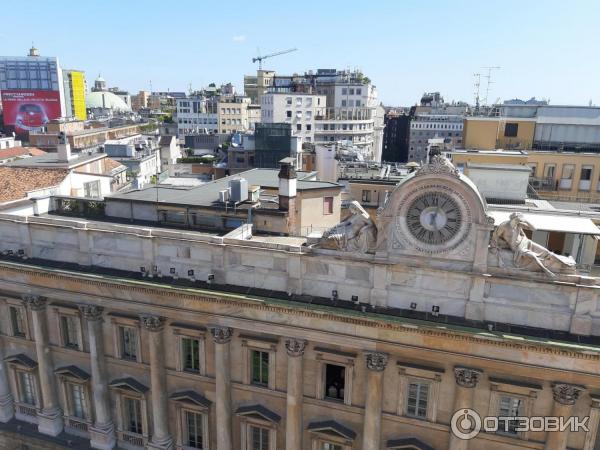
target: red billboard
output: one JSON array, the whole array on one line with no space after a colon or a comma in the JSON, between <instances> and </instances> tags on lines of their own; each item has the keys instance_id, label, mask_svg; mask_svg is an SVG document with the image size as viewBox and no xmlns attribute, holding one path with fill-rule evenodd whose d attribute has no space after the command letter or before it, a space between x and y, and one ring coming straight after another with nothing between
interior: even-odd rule
<instances>
[{"instance_id":1,"label":"red billboard","mask_svg":"<svg viewBox=\"0 0 600 450\"><path fill-rule=\"evenodd\" d=\"M61 117L61 110L60 95L59 91L43 90L3 90L1 96L5 126L14 127L16 134L24 134L30 131L38 130L42 127L50 120Z\"/></svg>"}]
</instances>

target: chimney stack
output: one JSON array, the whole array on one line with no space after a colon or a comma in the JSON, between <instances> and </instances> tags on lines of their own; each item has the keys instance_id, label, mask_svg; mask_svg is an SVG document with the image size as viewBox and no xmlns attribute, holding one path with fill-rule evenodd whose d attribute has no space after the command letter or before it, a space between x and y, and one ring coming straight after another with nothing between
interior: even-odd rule
<instances>
[{"instance_id":1,"label":"chimney stack","mask_svg":"<svg viewBox=\"0 0 600 450\"><path fill-rule=\"evenodd\" d=\"M58 159L61 162L69 162L72 158L71 150L70 145L68 141L64 132L60 132L58 136L58 143L57 147Z\"/></svg>"},{"instance_id":2,"label":"chimney stack","mask_svg":"<svg viewBox=\"0 0 600 450\"><path fill-rule=\"evenodd\" d=\"M280 161L280 171L278 175L279 181L279 209L285 211L290 211L290 201L296 197L296 193L297 179L296 172L292 164L293 158L285 158Z\"/></svg>"}]
</instances>

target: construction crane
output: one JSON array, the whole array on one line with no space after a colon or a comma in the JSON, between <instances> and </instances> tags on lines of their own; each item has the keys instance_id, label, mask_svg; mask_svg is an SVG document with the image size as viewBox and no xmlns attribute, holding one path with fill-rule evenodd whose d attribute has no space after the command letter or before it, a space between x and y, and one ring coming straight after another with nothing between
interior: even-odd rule
<instances>
[{"instance_id":1,"label":"construction crane","mask_svg":"<svg viewBox=\"0 0 600 450\"><path fill-rule=\"evenodd\" d=\"M296 48L292 48L290 49L273 53L266 55L254 57L252 58L252 62L254 63L258 61L259 63L259 70L262 70L262 61L265 59L284 54L290 53L299 50Z\"/></svg>"}]
</instances>

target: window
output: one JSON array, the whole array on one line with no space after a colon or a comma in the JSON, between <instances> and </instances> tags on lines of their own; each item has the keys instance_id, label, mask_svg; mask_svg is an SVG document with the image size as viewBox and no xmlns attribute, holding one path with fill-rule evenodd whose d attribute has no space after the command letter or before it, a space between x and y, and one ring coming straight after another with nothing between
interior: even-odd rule
<instances>
[{"instance_id":1,"label":"window","mask_svg":"<svg viewBox=\"0 0 600 450\"><path fill-rule=\"evenodd\" d=\"M551 179L553 180L555 176L555 165L553 164L546 164L544 167L544 178Z\"/></svg>"},{"instance_id":2,"label":"window","mask_svg":"<svg viewBox=\"0 0 600 450\"><path fill-rule=\"evenodd\" d=\"M287 118L291 118L292 116L292 112L291 110L287 110L286 112L286 116Z\"/></svg>"},{"instance_id":3,"label":"window","mask_svg":"<svg viewBox=\"0 0 600 450\"><path fill-rule=\"evenodd\" d=\"M570 164L563 165L561 180L562 179L569 179L569 180L573 178L574 169L574 165Z\"/></svg>"},{"instance_id":4,"label":"window","mask_svg":"<svg viewBox=\"0 0 600 450\"><path fill-rule=\"evenodd\" d=\"M69 396L68 398L70 410L70 414L75 417L82 419L86 419L88 415L86 405L86 399L85 386L81 384L71 383L66 383L67 391Z\"/></svg>"},{"instance_id":5,"label":"window","mask_svg":"<svg viewBox=\"0 0 600 450\"><path fill-rule=\"evenodd\" d=\"M323 442L322 445L322 450L343 450L343 449L342 445L327 442Z\"/></svg>"},{"instance_id":6,"label":"window","mask_svg":"<svg viewBox=\"0 0 600 450\"><path fill-rule=\"evenodd\" d=\"M347 101L346 100L342 100L341 102L341 106L344 107L348 106L347 105Z\"/></svg>"},{"instance_id":7,"label":"window","mask_svg":"<svg viewBox=\"0 0 600 450\"><path fill-rule=\"evenodd\" d=\"M268 386L269 382L269 352L264 351L252 350L251 353L252 365L251 369L252 371L252 375L251 380L252 384Z\"/></svg>"},{"instance_id":8,"label":"window","mask_svg":"<svg viewBox=\"0 0 600 450\"><path fill-rule=\"evenodd\" d=\"M328 215L333 214L333 197L324 197L323 200L323 213L324 215Z\"/></svg>"},{"instance_id":9,"label":"window","mask_svg":"<svg viewBox=\"0 0 600 450\"><path fill-rule=\"evenodd\" d=\"M62 341L62 345L68 348L79 349L79 320L77 316L67 315L60 315L60 329Z\"/></svg>"},{"instance_id":10,"label":"window","mask_svg":"<svg viewBox=\"0 0 600 450\"><path fill-rule=\"evenodd\" d=\"M287 97L286 100L286 105L292 105L292 99L291 97Z\"/></svg>"},{"instance_id":11,"label":"window","mask_svg":"<svg viewBox=\"0 0 600 450\"><path fill-rule=\"evenodd\" d=\"M137 434L142 434L143 429L142 424L141 404L140 400L134 398L123 396L123 411L124 423L125 431Z\"/></svg>"},{"instance_id":12,"label":"window","mask_svg":"<svg viewBox=\"0 0 600 450\"><path fill-rule=\"evenodd\" d=\"M33 374L29 372L17 371L18 378L20 402L29 405L36 406L36 399L35 382Z\"/></svg>"},{"instance_id":13,"label":"window","mask_svg":"<svg viewBox=\"0 0 600 450\"><path fill-rule=\"evenodd\" d=\"M311 124L307 124L306 126L306 130L309 131L313 130L312 129L312 125Z\"/></svg>"},{"instance_id":14,"label":"window","mask_svg":"<svg viewBox=\"0 0 600 450\"><path fill-rule=\"evenodd\" d=\"M371 201L371 191L369 190L362 190L362 201L366 203L370 203Z\"/></svg>"},{"instance_id":15,"label":"window","mask_svg":"<svg viewBox=\"0 0 600 450\"><path fill-rule=\"evenodd\" d=\"M121 359L129 360L133 361L137 361L137 331L135 328L126 326L119 326L118 329L119 336L120 354Z\"/></svg>"},{"instance_id":16,"label":"window","mask_svg":"<svg viewBox=\"0 0 600 450\"><path fill-rule=\"evenodd\" d=\"M340 400L344 401L345 379L345 367L343 366L332 364L325 364L325 374L324 397L328 399Z\"/></svg>"},{"instance_id":17,"label":"window","mask_svg":"<svg viewBox=\"0 0 600 450\"><path fill-rule=\"evenodd\" d=\"M181 337L182 357L182 367L183 371L198 373L200 372L200 341L197 339L186 337Z\"/></svg>"},{"instance_id":18,"label":"window","mask_svg":"<svg viewBox=\"0 0 600 450\"><path fill-rule=\"evenodd\" d=\"M360 107L361 105L361 100L358 100L358 98L355 102L356 107Z\"/></svg>"},{"instance_id":19,"label":"window","mask_svg":"<svg viewBox=\"0 0 600 450\"><path fill-rule=\"evenodd\" d=\"M250 450L269 450L269 436L270 430L266 428L255 426L250 426L251 441Z\"/></svg>"},{"instance_id":20,"label":"window","mask_svg":"<svg viewBox=\"0 0 600 450\"><path fill-rule=\"evenodd\" d=\"M302 124L297 124L297 131L302 131Z\"/></svg>"},{"instance_id":21,"label":"window","mask_svg":"<svg viewBox=\"0 0 600 450\"><path fill-rule=\"evenodd\" d=\"M12 332L13 336L18 337L26 337L25 327L24 312L23 308L18 306L10 306L10 316L11 320Z\"/></svg>"},{"instance_id":22,"label":"window","mask_svg":"<svg viewBox=\"0 0 600 450\"><path fill-rule=\"evenodd\" d=\"M347 88L342 88L342 95L347 95Z\"/></svg>"},{"instance_id":23,"label":"window","mask_svg":"<svg viewBox=\"0 0 600 450\"><path fill-rule=\"evenodd\" d=\"M407 415L420 418L427 418L427 410L429 390L429 384L425 382L419 382L415 381L410 383L408 388L407 407Z\"/></svg>"},{"instance_id":24,"label":"window","mask_svg":"<svg viewBox=\"0 0 600 450\"><path fill-rule=\"evenodd\" d=\"M361 88L356 88L356 95L362 95Z\"/></svg>"},{"instance_id":25,"label":"window","mask_svg":"<svg viewBox=\"0 0 600 450\"><path fill-rule=\"evenodd\" d=\"M183 442L186 447L197 449L203 449L203 424L204 420L202 414L192 411L184 410L183 413L184 417Z\"/></svg>"},{"instance_id":26,"label":"window","mask_svg":"<svg viewBox=\"0 0 600 450\"><path fill-rule=\"evenodd\" d=\"M354 95L354 88L350 88L349 91L349 95Z\"/></svg>"},{"instance_id":27,"label":"window","mask_svg":"<svg viewBox=\"0 0 600 450\"><path fill-rule=\"evenodd\" d=\"M518 123L506 123L504 132L504 136L507 137L517 137L518 131Z\"/></svg>"},{"instance_id":28,"label":"window","mask_svg":"<svg viewBox=\"0 0 600 450\"><path fill-rule=\"evenodd\" d=\"M90 198L98 198L101 196L100 193L100 182L101 181L97 180L96 181L92 181L90 182L84 183L84 196Z\"/></svg>"},{"instance_id":29,"label":"window","mask_svg":"<svg viewBox=\"0 0 600 450\"><path fill-rule=\"evenodd\" d=\"M592 176L592 172L593 166L583 166L581 170L580 179L580 180L585 181L590 181Z\"/></svg>"},{"instance_id":30,"label":"window","mask_svg":"<svg viewBox=\"0 0 600 450\"><path fill-rule=\"evenodd\" d=\"M504 433L514 435L519 434L516 430L520 422L513 420L508 420L507 417L514 417L522 415L523 400L520 398L508 396L501 396L499 404L499 433Z\"/></svg>"}]
</instances>

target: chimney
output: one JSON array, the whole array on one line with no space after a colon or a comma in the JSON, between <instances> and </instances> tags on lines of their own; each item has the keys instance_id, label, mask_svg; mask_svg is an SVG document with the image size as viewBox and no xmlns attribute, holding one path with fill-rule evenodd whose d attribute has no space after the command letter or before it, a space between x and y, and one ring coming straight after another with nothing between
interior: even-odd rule
<instances>
[{"instance_id":1,"label":"chimney","mask_svg":"<svg viewBox=\"0 0 600 450\"><path fill-rule=\"evenodd\" d=\"M285 158L280 161L280 171L278 175L279 181L279 209L287 212L290 208L290 199L294 199L296 195L297 178L295 169L292 165L293 158Z\"/></svg>"},{"instance_id":2,"label":"chimney","mask_svg":"<svg viewBox=\"0 0 600 450\"><path fill-rule=\"evenodd\" d=\"M64 132L60 132L58 136L58 143L57 147L58 159L61 162L69 162L73 157L71 154L71 150L70 145L68 141Z\"/></svg>"}]
</instances>

